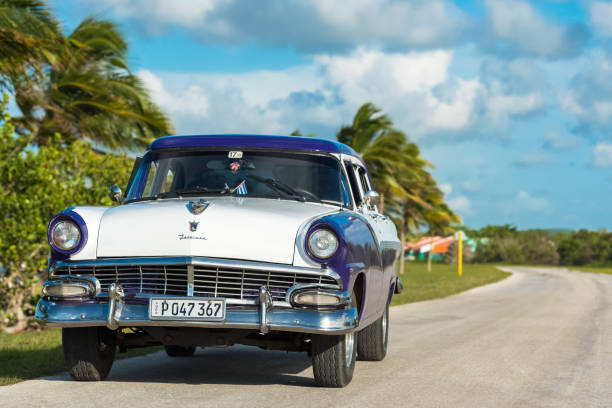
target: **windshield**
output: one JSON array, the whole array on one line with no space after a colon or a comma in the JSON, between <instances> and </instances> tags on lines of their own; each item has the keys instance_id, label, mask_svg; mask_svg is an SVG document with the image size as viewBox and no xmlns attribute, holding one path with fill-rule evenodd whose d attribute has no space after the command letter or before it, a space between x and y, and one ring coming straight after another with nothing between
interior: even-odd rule
<instances>
[{"instance_id":1,"label":"windshield","mask_svg":"<svg viewBox=\"0 0 612 408\"><path fill-rule=\"evenodd\" d=\"M308 201L350 206L350 201L345 179L338 160L331 156L292 152L248 151L153 151L148 153L142 161L127 196L128 201L135 200L179 197L185 195L227 195Z\"/></svg>"}]
</instances>

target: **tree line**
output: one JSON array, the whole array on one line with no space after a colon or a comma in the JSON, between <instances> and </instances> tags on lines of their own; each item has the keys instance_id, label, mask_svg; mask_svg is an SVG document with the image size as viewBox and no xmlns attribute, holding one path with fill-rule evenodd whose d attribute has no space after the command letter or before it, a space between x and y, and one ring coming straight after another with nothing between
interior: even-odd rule
<instances>
[{"instance_id":1,"label":"tree line","mask_svg":"<svg viewBox=\"0 0 612 408\"><path fill-rule=\"evenodd\" d=\"M501 225L499 226L487 226L480 229L473 229L462 227L468 237L477 241L477 246L474 252L469 246L464 245L463 253L465 262L478 263L496 263L542 265L593 266L612 266L612 232L604 230L594 231L583 229L575 231L562 231L538 229L526 230L519 230L513 225ZM456 263L456 246L451 246L445 258L446 263Z\"/></svg>"}]
</instances>

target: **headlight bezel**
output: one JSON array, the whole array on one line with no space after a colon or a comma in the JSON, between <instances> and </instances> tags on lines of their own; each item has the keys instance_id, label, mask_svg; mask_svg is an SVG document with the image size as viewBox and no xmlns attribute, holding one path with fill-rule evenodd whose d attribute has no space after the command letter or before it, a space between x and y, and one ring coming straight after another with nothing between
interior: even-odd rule
<instances>
[{"instance_id":1,"label":"headlight bezel","mask_svg":"<svg viewBox=\"0 0 612 408\"><path fill-rule=\"evenodd\" d=\"M311 227L306 235L304 244L305 250L308 256L317 262L322 263L328 263L337 256L340 251L343 244L341 238L336 229L329 225L324 223L318 223L311 226ZM327 256L321 256L321 254L317 254L315 250L311 246L311 240L314 235L321 231L326 231L332 234L335 238L336 246L334 252Z\"/></svg>"},{"instance_id":2,"label":"headlight bezel","mask_svg":"<svg viewBox=\"0 0 612 408\"><path fill-rule=\"evenodd\" d=\"M82 217L74 211L64 211L54 216L50 221L48 227L48 241L53 251L63 255L71 255L80 251L86 243L88 238L86 225ZM75 225L80 234L80 238L76 245L69 249L64 249L55 244L53 237L53 232L56 226L62 222L69 222Z\"/></svg>"}]
</instances>

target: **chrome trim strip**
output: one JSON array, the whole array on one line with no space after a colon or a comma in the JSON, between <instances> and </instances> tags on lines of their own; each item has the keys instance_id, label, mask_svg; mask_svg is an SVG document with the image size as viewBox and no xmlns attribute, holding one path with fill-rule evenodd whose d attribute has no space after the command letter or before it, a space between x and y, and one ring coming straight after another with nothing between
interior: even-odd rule
<instances>
[{"instance_id":1,"label":"chrome trim strip","mask_svg":"<svg viewBox=\"0 0 612 408\"><path fill-rule=\"evenodd\" d=\"M187 296L192 297L194 296L194 266L192 265L187 265ZM216 286L215 288L215 296L213 297L217 297L216 290ZM167 285L167 282L164 284Z\"/></svg>"},{"instance_id":2,"label":"chrome trim strip","mask_svg":"<svg viewBox=\"0 0 612 408\"><path fill-rule=\"evenodd\" d=\"M296 273L308 275L327 276L337 281L339 286L342 288L342 281L339 275L331 269L304 267L282 264L214 258L200 257L191 257L148 257L126 258L102 258L93 260L73 261L58 261L55 265L53 269L61 267L98 266L132 266L137 267L141 265L157 265L174 264L191 265L208 267L246 268L244 269L277 272Z\"/></svg>"}]
</instances>

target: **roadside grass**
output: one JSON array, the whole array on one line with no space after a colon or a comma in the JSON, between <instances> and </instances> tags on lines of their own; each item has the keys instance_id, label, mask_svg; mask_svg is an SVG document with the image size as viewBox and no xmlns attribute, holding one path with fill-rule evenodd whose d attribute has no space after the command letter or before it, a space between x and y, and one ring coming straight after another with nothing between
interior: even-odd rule
<instances>
[{"instance_id":1,"label":"roadside grass","mask_svg":"<svg viewBox=\"0 0 612 408\"><path fill-rule=\"evenodd\" d=\"M565 268L571 270L585 272L595 273L612 274L612 267L603 267L581 266L562 266L560 267Z\"/></svg>"},{"instance_id":2,"label":"roadside grass","mask_svg":"<svg viewBox=\"0 0 612 408\"><path fill-rule=\"evenodd\" d=\"M15 384L24 380L56 374L67 370L64 360L61 343L61 329L55 328L50 328L38 331L26 332L15 334L0 333L0 386ZM149 347L129 350L126 354L117 352L116 359L120 359L142 355L161 350L163 347Z\"/></svg>"},{"instance_id":3,"label":"roadside grass","mask_svg":"<svg viewBox=\"0 0 612 408\"><path fill-rule=\"evenodd\" d=\"M404 289L402 293L394 295L390 305L397 305L446 297L476 287L496 282L508 277L510 273L499 270L495 265L487 264L464 264L462 277L458 277L457 265L433 264L431 272L427 272L427 267L425 263L406 262L404 274L399 276L403 279Z\"/></svg>"}]
</instances>

